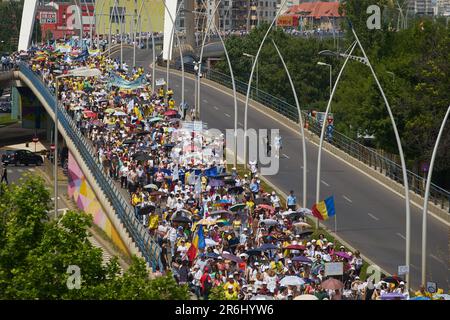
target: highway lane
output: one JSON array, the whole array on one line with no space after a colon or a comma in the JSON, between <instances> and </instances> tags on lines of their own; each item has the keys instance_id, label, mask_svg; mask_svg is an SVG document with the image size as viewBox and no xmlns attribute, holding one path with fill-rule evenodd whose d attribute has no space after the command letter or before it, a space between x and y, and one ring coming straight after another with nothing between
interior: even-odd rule
<instances>
[{"instance_id":1,"label":"highway lane","mask_svg":"<svg viewBox=\"0 0 450 320\"><path fill-rule=\"evenodd\" d=\"M404 199L387 189L352 167L324 151L322 162L322 172L321 199L334 194L337 214L338 234L349 243L390 273L396 273L398 265L404 264L405 234L405 216ZM277 175L268 177L270 181L286 192L292 189L301 199L302 175L300 168L302 164L300 136L280 123L275 121L262 113L249 108L248 128L278 128L283 139L283 152L287 157L280 158L280 169ZM436 281L441 288L449 289L448 269L449 253L448 247L449 239L449 228L430 216L428 227L429 245L427 261L428 265L428 279ZM208 127L223 130L233 128L234 115L233 100L231 96L206 85L202 85L202 120L208 123ZM421 210L411 204L411 278L413 287L417 289L420 279L421 240ZM311 207L315 199L315 186L317 151L318 147L308 141L307 146L308 172L308 191L307 206ZM193 107L194 81L186 79L186 101ZM170 79L178 101L181 88L181 78L173 73ZM138 52L137 60L148 66L151 53ZM239 102L238 122L243 123L244 104ZM325 223L330 229L334 230L334 219ZM157 77L165 77L165 72L157 72Z\"/></svg>"}]
</instances>

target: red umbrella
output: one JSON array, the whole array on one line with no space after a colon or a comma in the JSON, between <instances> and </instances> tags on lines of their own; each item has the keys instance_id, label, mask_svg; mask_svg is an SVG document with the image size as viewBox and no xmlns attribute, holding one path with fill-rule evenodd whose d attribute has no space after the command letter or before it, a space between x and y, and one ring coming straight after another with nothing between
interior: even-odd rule
<instances>
[{"instance_id":1,"label":"red umbrella","mask_svg":"<svg viewBox=\"0 0 450 320\"><path fill-rule=\"evenodd\" d=\"M290 245L285 247L284 248L284 249L295 250L304 250L307 248L303 245Z\"/></svg>"},{"instance_id":2,"label":"red umbrella","mask_svg":"<svg viewBox=\"0 0 450 320\"><path fill-rule=\"evenodd\" d=\"M261 204L257 206L256 209L262 209L267 210L271 213L273 213L275 210L275 208L269 205L265 204Z\"/></svg>"},{"instance_id":3,"label":"red umbrella","mask_svg":"<svg viewBox=\"0 0 450 320\"><path fill-rule=\"evenodd\" d=\"M335 290L342 289L344 286L344 284L339 280L333 278L329 278L331 279L326 280L321 284L322 288L329 290Z\"/></svg>"},{"instance_id":4,"label":"red umbrella","mask_svg":"<svg viewBox=\"0 0 450 320\"><path fill-rule=\"evenodd\" d=\"M86 110L88 111L84 111L84 116L90 118L94 118L98 115L96 113L90 110Z\"/></svg>"},{"instance_id":5,"label":"red umbrella","mask_svg":"<svg viewBox=\"0 0 450 320\"><path fill-rule=\"evenodd\" d=\"M178 114L179 113L175 110L166 110L168 111L164 112L164 116L173 116Z\"/></svg>"}]
</instances>

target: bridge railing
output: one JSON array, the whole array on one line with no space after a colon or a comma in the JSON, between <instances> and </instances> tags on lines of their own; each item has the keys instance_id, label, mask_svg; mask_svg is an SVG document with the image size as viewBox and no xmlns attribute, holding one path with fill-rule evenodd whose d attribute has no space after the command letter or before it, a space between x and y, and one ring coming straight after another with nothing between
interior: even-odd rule
<instances>
[{"instance_id":1,"label":"bridge railing","mask_svg":"<svg viewBox=\"0 0 450 320\"><path fill-rule=\"evenodd\" d=\"M403 178L402 169L400 165L380 154L375 150L367 147L339 132L334 129L332 140L327 140L329 143L369 166L377 170L398 183L403 184ZM288 118L296 122L299 122L297 107L264 91L257 89L252 86L250 92L250 99L258 102L266 106ZM439 206L450 213L450 192L431 182L430 193L430 201ZM202 69L202 77L218 83L232 89L232 82L230 76L211 69ZM424 178L408 170L407 175L410 190L423 197L426 182ZM302 111L302 115L304 122L309 124L308 129L320 137L322 124L316 118L312 118L307 112ZM248 84L239 80L235 80L236 90L240 93L246 95ZM193 64L185 64L185 72L196 74Z\"/></svg>"},{"instance_id":2,"label":"bridge railing","mask_svg":"<svg viewBox=\"0 0 450 320\"><path fill-rule=\"evenodd\" d=\"M73 142L86 165L104 193L129 234L148 264L155 268L157 265L161 267L160 260L160 248L146 229L135 217L130 203L126 201L122 194L118 190L115 183L104 171L100 163L94 158L95 152L90 142L83 136L73 120L63 107L58 106L58 122L62 125L69 137ZM27 65L22 63L18 68L33 84L52 108L55 111L56 100L46 85Z\"/></svg>"}]
</instances>

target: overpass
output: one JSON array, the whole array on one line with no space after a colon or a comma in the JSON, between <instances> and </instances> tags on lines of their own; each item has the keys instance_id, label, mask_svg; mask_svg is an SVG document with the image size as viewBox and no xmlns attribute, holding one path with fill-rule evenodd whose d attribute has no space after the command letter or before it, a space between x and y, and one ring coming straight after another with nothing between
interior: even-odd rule
<instances>
[{"instance_id":1,"label":"overpass","mask_svg":"<svg viewBox=\"0 0 450 320\"><path fill-rule=\"evenodd\" d=\"M149 234L145 227L135 218L134 212L129 203L117 188L115 183L109 176L104 174L102 167L94 158L95 153L91 143L81 134L76 125L64 108L58 105L58 130L75 161L87 182L84 188L89 188L101 206L106 216L101 218L110 220L109 228L113 228L109 232L112 236L112 240L124 246L127 254L133 254L145 259L148 266L153 268L157 266L161 267L160 257L160 247ZM23 85L28 87L38 99L52 120L55 115L56 99L41 79L25 64L21 63L17 70L0 74L0 85L7 85L19 81Z\"/></svg>"},{"instance_id":2,"label":"overpass","mask_svg":"<svg viewBox=\"0 0 450 320\"><path fill-rule=\"evenodd\" d=\"M336 145L325 143L327 152L322 155L322 196L334 195L337 214L337 236L361 252L364 256L387 272L393 274L397 273L398 267L404 264L405 236L405 209L401 180L397 180L395 165L385 162L375 154L367 158L367 164L362 161L368 151L355 143L342 145L337 140ZM256 101L256 94L252 91L248 120L248 128L261 129L278 128L283 139L283 155L280 160L280 170L277 175L265 178L281 192L288 193L290 189L295 191L297 195L301 194L302 171L300 167L302 157L301 152L301 143L298 127L288 105L280 100L275 104L276 98L260 92L264 100ZM449 219L448 208L449 194L443 189L441 196L435 198L436 203L430 203L430 211L428 233L427 279L438 283L439 288L450 289L448 274L449 260ZM225 76L211 71L205 73L206 79L202 80L201 96L202 104L202 120L208 123L208 127L223 131L234 128L234 113L232 92ZM422 207L423 198L412 189L410 193L411 197L411 287L417 288L420 284ZM315 176L317 160L317 136L311 131L307 134L308 176L308 190L315 190ZM171 71L170 86L175 90L175 98L180 102L181 78L179 71ZM243 128L245 95L239 94L238 99L238 114L239 128ZM147 67L151 62L149 55L142 51L138 51L136 60ZM187 75L185 83L186 93L195 92L195 84L193 75ZM306 205L310 208L315 201L315 193L309 192ZM190 106L194 106L194 95L185 94L185 100ZM334 220L323 223L330 230L334 230ZM165 78L165 70L157 68L157 77ZM246 92L246 84L238 83L238 92ZM130 52L124 51L124 56L127 64L131 56ZM373 159L370 166L368 159Z\"/></svg>"}]
</instances>

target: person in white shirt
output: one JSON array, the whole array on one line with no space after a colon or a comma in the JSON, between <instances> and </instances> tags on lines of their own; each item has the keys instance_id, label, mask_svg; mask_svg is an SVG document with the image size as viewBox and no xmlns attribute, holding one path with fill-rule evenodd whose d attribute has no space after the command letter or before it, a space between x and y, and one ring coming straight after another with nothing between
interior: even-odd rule
<instances>
[{"instance_id":1,"label":"person in white shirt","mask_svg":"<svg viewBox=\"0 0 450 320\"><path fill-rule=\"evenodd\" d=\"M270 200L272 204L274 207L275 208L280 208L280 198L276 195L275 191L272 191L272 196L271 194Z\"/></svg>"},{"instance_id":2,"label":"person in white shirt","mask_svg":"<svg viewBox=\"0 0 450 320\"><path fill-rule=\"evenodd\" d=\"M180 197L175 205L175 207L176 211L180 211L180 210L184 209L184 203Z\"/></svg>"}]
</instances>

